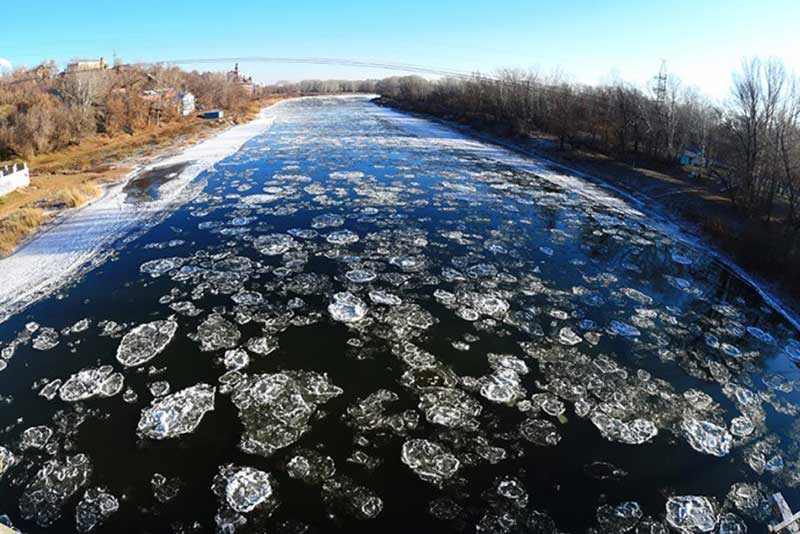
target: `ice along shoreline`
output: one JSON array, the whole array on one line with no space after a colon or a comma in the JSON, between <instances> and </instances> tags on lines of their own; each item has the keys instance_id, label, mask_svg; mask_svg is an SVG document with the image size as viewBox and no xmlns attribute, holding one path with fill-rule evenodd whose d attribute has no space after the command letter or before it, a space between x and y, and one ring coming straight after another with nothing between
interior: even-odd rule
<instances>
[{"instance_id":1,"label":"ice along shoreline","mask_svg":"<svg viewBox=\"0 0 800 534\"><path fill-rule=\"evenodd\" d=\"M272 110L287 100L283 100L263 109L253 121L227 129L168 157L157 157L133 170L124 180L107 188L103 195L86 205L67 214L28 241L12 254L0 260L0 323L37 301L62 287L76 276L100 264L110 252L109 245L127 232L176 208L191 197L191 186L197 177L220 161L236 153L246 142L267 130L273 122ZM159 198L151 202L137 204L127 203L126 186L144 174L158 169L182 165L181 173L159 188Z\"/></svg>"}]
</instances>

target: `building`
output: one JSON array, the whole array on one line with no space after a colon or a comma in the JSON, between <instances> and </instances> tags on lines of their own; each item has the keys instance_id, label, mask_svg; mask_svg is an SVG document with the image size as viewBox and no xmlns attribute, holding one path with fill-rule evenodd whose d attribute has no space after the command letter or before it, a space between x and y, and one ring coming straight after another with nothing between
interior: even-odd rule
<instances>
[{"instance_id":1,"label":"building","mask_svg":"<svg viewBox=\"0 0 800 534\"><path fill-rule=\"evenodd\" d=\"M54 64L48 64L42 63L31 70L30 73L38 80L46 80L51 78L58 72Z\"/></svg>"},{"instance_id":2,"label":"building","mask_svg":"<svg viewBox=\"0 0 800 534\"><path fill-rule=\"evenodd\" d=\"M180 93L177 98L178 98L178 112L183 116L187 116L194 112L196 107L195 102L195 98L193 94L189 92L184 93Z\"/></svg>"},{"instance_id":3,"label":"building","mask_svg":"<svg viewBox=\"0 0 800 534\"><path fill-rule=\"evenodd\" d=\"M72 73L88 71L101 70L108 68L107 64L102 57L98 59L77 59L67 64L66 73Z\"/></svg>"},{"instance_id":4,"label":"building","mask_svg":"<svg viewBox=\"0 0 800 534\"><path fill-rule=\"evenodd\" d=\"M253 82L252 77L245 77L239 72L238 63L236 63L233 71L229 71L227 75L228 80L234 83L242 89L244 93L248 96L252 96L254 90L254 86Z\"/></svg>"},{"instance_id":5,"label":"building","mask_svg":"<svg viewBox=\"0 0 800 534\"><path fill-rule=\"evenodd\" d=\"M177 93L173 88L163 88L161 89L150 89L142 91L142 99L147 102L163 104L175 98Z\"/></svg>"},{"instance_id":6,"label":"building","mask_svg":"<svg viewBox=\"0 0 800 534\"><path fill-rule=\"evenodd\" d=\"M0 196L3 196L19 188L28 186L30 183L29 169L26 163L18 163L20 164L7 165L0 168Z\"/></svg>"},{"instance_id":7,"label":"building","mask_svg":"<svg viewBox=\"0 0 800 534\"><path fill-rule=\"evenodd\" d=\"M682 154L679 159L681 165L687 165L703 167L706 165L706 161L704 151L701 147L693 146L686 149Z\"/></svg>"}]
</instances>

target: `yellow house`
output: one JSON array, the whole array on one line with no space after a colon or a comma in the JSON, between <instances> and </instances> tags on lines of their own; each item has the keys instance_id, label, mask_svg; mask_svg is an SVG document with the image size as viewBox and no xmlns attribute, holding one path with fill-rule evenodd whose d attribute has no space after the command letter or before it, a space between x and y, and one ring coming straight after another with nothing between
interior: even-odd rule
<instances>
[{"instance_id":1,"label":"yellow house","mask_svg":"<svg viewBox=\"0 0 800 534\"><path fill-rule=\"evenodd\" d=\"M102 57L98 59L77 59L67 64L66 71L67 73L82 72L82 71L101 70L107 68L108 66Z\"/></svg>"}]
</instances>

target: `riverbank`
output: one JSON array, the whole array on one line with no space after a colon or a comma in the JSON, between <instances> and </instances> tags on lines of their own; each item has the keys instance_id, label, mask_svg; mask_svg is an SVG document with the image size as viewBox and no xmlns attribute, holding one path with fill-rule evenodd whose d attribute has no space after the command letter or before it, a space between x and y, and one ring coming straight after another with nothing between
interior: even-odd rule
<instances>
[{"instance_id":1,"label":"riverbank","mask_svg":"<svg viewBox=\"0 0 800 534\"><path fill-rule=\"evenodd\" d=\"M709 179L693 178L679 167L643 168L594 152L582 150L562 150L554 137L543 134L529 137L507 136L488 127L484 128L417 111L410 105L392 99L378 98L376 104L442 122L475 139L501 146L525 156L567 169L584 178L622 193L647 209L675 222L677 226L684 228L719 251L732 266L756 278L759 286L769 289L770 293L782 296L783 306L791 310L792 315L797 316L800 308L800 264L786 265L771 253L771 244L778 236L768 228L755 225L733 205L719 184Z\"/></svg>"},{"instance_id":2,"label":"riverbank","mask_svg":"<svg viewBox=\"0 0 800 534\"><path fill-rule=\"evenodd\" d=\"M31 185L0 198L0 257L10 254L21 244L32 237L45 224L100 197L108 187L125 180L136 169L146 165L155 158L163 157L199 142L223 130L255 119L263 108L286 98L284 95L274 95L252 102L244 114L220 121L209 121L194 117L182 119L178 123L149 128L133 135L97 136L62 151L39 155L28 162L32 170Z\"/></svg>"},{"instance_id":3,"label":"riverbank","mask_svg":"<svg viewBox=\"0 0 800 534\"><path fill-rule=\"evenodd\" d=\"M23 307L58 288L76 274L101 262L110 251L107 246L120 235L137 230L146 230L151 222L192 197L194 188L190 187L196 177L219 161L238 151L244 143L266 130L272 123L269 106L260 111L256 118L240 125L230 127L178 152L162 153L137 165L123 179L105 187L101 196L79 208L54 214L43 231L22 245L12 254L0 260L0 270L3 282L0 286L0 322ZM140 179L164 181L158 189L158 197L146 202L128 202L129 192L125 190L127 184Z\"/></svg>"}]
</instances>

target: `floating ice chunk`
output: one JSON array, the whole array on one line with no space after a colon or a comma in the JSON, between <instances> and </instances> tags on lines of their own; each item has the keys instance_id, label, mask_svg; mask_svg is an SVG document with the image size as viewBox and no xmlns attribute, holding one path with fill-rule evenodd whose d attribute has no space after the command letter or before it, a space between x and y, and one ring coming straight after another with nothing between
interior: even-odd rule
<instances>
[{"instance_id":1,"label":"floating ice chunk","mask_svg":"<svg viewBox=\"0 0 800 534\"><path fill-rule=\"evenodd\" d=\"M676 263L677 263L681 265L691 265L693 262L693 260L687 256L677 253L673 253L672 256L672 260Z\"/></svg>"},{"instance_id":2,"label":"floating ice chunk","mask_svg":"<svg viewBox=\"0 0 800 534\"><path fill-rule=\"evenodd\" d=\"M333 214L322 214L324 215L317 216L312 219L311 226L316 229L321 229L331 227L336 227L344 225L344 218L341 216Z\"/></svg>"},{"instance_id":3,"label":"floating ice chunk","mask_svg":"<svg viewBox=\"0 0 800 534\"><path fill-rule=\"evenodd\" d=\"M745 523L733 513L728 512L721 515L720 517L718 530L719 534L747 534L747 527Z\"/></svg>"},{"instance_id":4,"label":"floating ice chunk","mask_svg":"<svg viewBox=\"0 0 800 534\"><path fill-rule=\"evenodd\" d=\"M330 456L325 456L315 451L306 449L301 449L287 463L287 473L291 478L301 480L308 484L320 484L334 476L336 472L334 460Z\"/></svg>"},{"instance_id":5,"label":"floating ice chunk","mask_svg":"<svg viewBox=\"0 0 800 534\"><path fill-rule=\"evenodd\" d=\"M766 517L769 513L770 504L767 493L768 489L761 484L737 483L732 485L727 495L727 500L731 502L738 511L749 516L759 516Z\"/></svg>"},{"instance_id":6,"label":"floating ice chunk","mask_svg":"<svg viewBox=\"0 0 800 534\"><path fill-rule=\"evenodd\" d=\"M155 473L151 478L150 482L154 498L159 502L163 504L168 502L175 498L180 492L182 485L181 481L176 477L170 479L160 473Z\"/></svg>"},{"instance_id":7,"label":"floating ice chunk","mask_svg":"<svg viewBox=\"0 0 800 534\"><path fill-rule=\"evenodd\" d=\"M232 300L237 304L249 306L259 305L264 301L263 296L259 293L255 291L246 291L242 290L231 297Z\"/></svg>"},{"instance_id":8,"label":"floating ice chunk","mask_svg":"<svg viewBox=\"0 0 800 534\"><path fill-rule=\"evenodd\" d=\"M242 467L237 469L228 480L225 491L226 503L234 510L240 513L249 513L273 496L273 484L270 474L250 467Z\"/></svg>"},{"instance_id":9,"label":"floating ice chunk","mask_svg":"<svg viewBox=\"0 0 800 534\"><path fill-rule=\"evenodd\" d=\"M550 446L557 445L561 438L554 424L544 419L528 418L521 423L519 427L520 434L527 440L537 445L544 446Z\"/></svg>"},{"instance_id":10,"label":"floating ice chunk","mask_svg":"<svg viewBox=\"0 0 800 534\"><path fill-rule=\"evenodd\" d=\"M400 268L402 270L406 272L417 272L423 270L426 264L425 257L405 257L395 256L390 259L389 263Z\"/></svg>"},{"instance_id":11,"label":"floating ice chunk","mask_svg":"<svg viewBox=\"0 0 800 534\"><path fill-rule=\"evenodd\" d=\"M597 511L597 521L602 525L605 532L623 533L631 531L639 522L643 516L643 512L640 505L636 502L632 501L627 501L616 506L606 505L601 506Z\"/></svg>"},{"instance_id":12,"label":"floating ice chunk","mask_svg":"<svg viewBox=\"0 0 800 534\"><path fill-rule=\"evenodd\" d=\"M205 352L217 350L234 348L240 339L241 334L235 325L218 314L211 314L197 328L196 338L201 344L200 350Z\"/></svg>"},{"instance_id":13,"label":"floating ice chunk","mask_svg":"<svg viewBox=\"0 0 800 534\"><path fill-rule=\"evenodd\" d=\"M343 230L332 232L326 237L326 241L332 244L337 245L347 245L355 243L359 241L359 236L355 233L349 230Z\"/></svg>"},{"instance_id":14,"label":"floating ice chunk","mask_svg":"<svg viewBox=\"0 0 800 534\"><path fill-rule=\"evenodd\" d=\"M133 367L141 365L149 361L165 349L176 333L178 325L176 321L168 319L166 320L159 320L139 325L131 330L123 337L117 350L117 361L128 367Z\"/></svg>"},{"instance_id":15,"label":"floating ice chunk","mask_svg":"<svg viewBox=\"0 0 800 534\"><path fill-rule=\"evenodd\" d=\"M79 532L83 533L87 533L103 523L119 508L119 503L116 497L115 497L102 488L89 488L84 494L76 509L76 527Z\"/></svg>"},{"instance_id":16,"label":"floating ice chunk","mask_svg":"<svg viewBox=\"0 0 800 534\"><path fill-rule=\"evenodd\" d=\"M457 316L466 321L477 321L480 317L477 311L471 308L464 307L457 309L456 314Z\"/></svg>"},{"instance_id":17,"label":"floating ice chunk","mask_svg":"<svg viewBox=\"0 0 800 534\"><path fill-rule=\"evenodd\" d=\"M154 439L166 439L193 432L199 425L205 413L214 410L215 388L207 384L198 384L167 396L154 400L149 408L143 410L136 432L142 437Z\"/></svg>"},{"instance_id":18,"label":"floating ice chunk","mask_svg":"<svg viewBox=\"0 0 800 534\"><path fill-rule=\"evenodd\" d=\"M96 396L107 397L115 395L121 391L124 380L121 373L113 373L113 367L109 365L105 365L98 368L93 368L85 369L73 375L60 386L59 395L62 400L66 402L74 402L91 398Z\"/></svg>"},{"instance_id":19,"label":"floating ice chunk","mask_svg":"<svg viewBox=\"0 0 800 534\"><path fill-rule=\"evenodd\" d=\"M55 459L45 462L43 466L28 483L19 501L20 514L24 519L33 520L41 527L48 527L60 517L62 506L83 487L87 485L92 472L91 464L87 456L82 453L62 459Z\"/></svg>"},{"instance_id":20,"label":"floating ice chunk","mask_svg":"<svg viewBox=\"0 0 800 534\"><path fill-rule=\"evenodd\" d=\"M800 361L800 342L794 339L790 339L784 348L784 351L789 358L796 361Z\"/></svg>"},{"instance_id":21,"label":"floating ice chunk","mask_svg":"<svg viewBox=\"0 0 800 534\"><path fill-rule=\"evenodd\" d=\"M510 307L509 303L504 299L494 294L474 293L468 296L472 308L482 315L487 315L493 317L502 318L508 311Z\"/></svg>"},{"instance_id":22,"label":"floating ice chunk","mask_svg":"<svg viewBox=\"0 0 800 534\"><path fill-rule=\"evenodd\" d=\"M166 273L182 266L186 260L180 257L172 257L168 258L163 258L146 262L140 266L140 272L148 274L153 278L158 277Z\"/></svg>"},{"instance_id":23,"label":"floating ice chunk","mask_svg":"<svg viewBox=\"0 0 800 534\"><path fill-rule=\"evenodd\" d=\"M520 384L520 380L518 374L510 369L501 370L496 371L490 375L481 378L480 383L480 394L490 401L511 406L526 395Z\"/></svg>"},{"instance_id":24,"label":"floating ice chunk","mask_svg":"<svg viewBox=\"0 0 800 534\"><path fill-rule=\"evenodd\" d=\"M91 323L90 319L85 318L75 322L72 326L68 328L69 333L73 334L82 332L86 331L89 327Z\"/></svg>"},{"instance_id":25,"label":"floating ice chunk","mask_svg":"<svg viewBox=\"0 0 800 534\"><path fill-rule=\"evenodd\" d=\"M249 365L250 359L248 353L241 349L233 349L225 352L224 359L224 364L227 369L234 370L239 370L243 369Z\"/></svg>"},{"instance_id":26,"label":"floating ice chunk","mask_svg":"<svg viewBox=\"0 0 800 534\"><path fill-rule=\"evenodd\" d=\"M291 236L284 234L269 234L260 236L253 241L253 245L261 254L269 256L279 255L283 254L295 246L296 243Z\"/></svg>"},{"instance_id":27,"label":"floating ice chunk","mask_svg":"<svg viewBox=\"0 0 800 534\"><path fill-rule=\"evenodd\" d=\"M677 289L684 290L688 290L692 285L690 281L686 279L678 277L671 276L666 274L665 277L670 285L671 285Z\"/></svg>"},{"instance_id":28,"label":"floating ice chunk","mask_svg":"<svg viewBox=\"0 0 800 534\"><path fill-rule=\"evenodd\" d=\"M639 303L648 305L653 303L653 299L649 296L635 289L631 288L623 288L619 291L629 298Z\"/></svg>"},{"instance_id":29,"label":"floating ice chunk","mask_svg":"<svg viewBox=\"0 0 800 534\"><path fill-rule=\"evenodd\" d=\"M749 334L754 337L758 340L766 344L775 344L775 338L770 333L763 330L757 327L753 326L748 326L746 329Z\"/></svg>"},{"instance_id":30,"label":"floating ice chunk","mask_svg":"<svg viewBox=\"0 0 800 534\"><path fill-rule=\"evenodd\" d=\"M340 292L333 295L333 302L328 306L328 310L333 319L339 321L348 323L358 321L364 318L367 312L367 307L363 300L349 292Z\"/></svg>"},{"instance_id":31,"label":"floating ice chunk","mask_svg":"<svg viewBox=\"0 0 800 534\"><path fill-rule=\"evenodd\" d=\"M372 281L376 279L376 274L372 271L364 269L357 269L349 271L345 274L345 278L349 281L355 283L367 283Z\"/></svg>"},{"instance_id":32,"label":"floating ice chunk","mask_svg":"<svg viewBox=\"0 0 800 534\"><path fill-rule=\"evenodd\" d=\"M4 447L0 446L0 481L6 472L17 463L17 459L15 455L10 451Z\"/></svg>"},{"instance_id":33,"label":"floating ice chunk","mask_svg":"<svg viewBox=\"0 0 800 534\"><path fill-rule=\"evenodd\" d=\"M427 420L432 423L442 425L450 428L477 429L479 425L475 418L481 413L482 407L479 402L461 390L453 388L430 388L421 393L419 407L425 414Z\"/></svg>"},{"instance_id":34,"label":"floating ice chunk","mask_svg":"<svg viewBox=\"0 0 800 534\"><path fill-rule=\"evenodd\" d=\"M741 350L737 347L733 345L726 343L720 343L720 349L725 355L736 358L741 356L742 354Z\"/></svg>"},{"instance_id":35,"label":"floating ice chunk","mask_svg":"<svg viewBox=\"0 0 800 534\"><path fill-rule=\"evenodd\" d=\"M428 482L439 483L452 477L458 470L460 466L460 461L439 444L425 439L410 439L402 445L401 460L409 467L422 479Z\"/></svg>"},{"instance_id":36,"label":"floating ice chunk","mask_svg":"<svg viewBox=\"0 0 800 534\"><path fill-rule=\"evenodd\" d=\"M360 171L335 171L328 174L331 179L357 180L361 178L364 178L365 174Z\"/></svg>"},{"instance_id":37,"label":"floating ice chunk","mask_svg":"<svg viewBox=\"0 0 800 534\"><path fill-rule=\"evenodd\" d=\"M138 399L138 395L133 389L129 388L123 393L123 401L127 403L131 404L135 403Z\"/></svg>"},{"instance_id":38,"label":"floating ice chunk","mask_svg":"<svg viewBox=\"0 0 800 534\"><path fill-rule=\"evenodd\" d=\"M283 195L269 194L251 194L253 195L248 195L241 198L241 202L247 205L255 206L263 204L268 204L280 198Z\"/></svg>"},{"instance_id":39,"label":"floating ice chunk","mask_svg":"<svg viewBox=\"0 0 800 534\"><path fill-rule=\"evenodd\" d=\"M342 390L329 382L327 375L303 371L289 371L281 373L256 375L242 378L236 385L232 400L239 411L239 416L245 428L240 445L245 452L267 456L297 440L308 428L308 423L318 406L341 394Z\"/></svg>"},{"instance_id":40,"label":"floating ice chunk","mask_svg":"<svg viewBox=\"0 0 800 534\"><path fill-rule=\"evenodd\" d=\"M600 431L602 436L609 441L615 441L627 444L641 444L647 442L658 434L658 430L654 423L646 419L640 418L627 422L617 418L609 416L601 412L597 412L590 417L592 422Z\"/></svg>"},{"instance_id":41,"label":"floating ice chunk","mask_svg":"<svg viewBox=\"0 0 800 534\"><path fill-rule=\"evenodd\" d=\"M246 344L246 348L251 352L262 356L266 356L275 351L278 347L278 343L276 339L270 336L263 336L249 339Z\"/></svg>"},{"instance_id":42,"label":"floating ice chunk","mask_svg":"<svg viewBox=\"0 0 800 534\"><path fill-rule=\"evenodd\" d=\"M49 328L42 328L36 337L33 341L32 345L34 349L42 351L51 349L59 344L59 338L58 333L55 329Z\"/></svg>"},{"instance_id":43,"label":"floating ice chunk","mask_svg":"<svg viewBox=\"0 0 800 534\"><path fill-rule=\"evenodd\" d=\"M374 290L369 292L370 299L373 303L387 305L392 306L396 306L402 304L401 298L395 295L385 291L381 290Z\"/></svg>"},{"instance_id":44,"label":"floating ice chunk","mask_svg":"<svg viewBox=\"0 0 800 534\"><path fill-rule=\"evenodd\" d=\"M301 239L308 240L315 239L319 234L316 230L306 229L300 229L294 228L296 229L291 229L286 232L296 238Z\"/></svg>"},{"instance_id":45,"label":"floating ice chunk","mask_svg":"<svg viewBox=\"0 0 800 534\"><path fill-rule=\"evenodd\" d=\"M56 379L51 381L41 388L39 395L47 399L47 400L51 400L58 395L59 389L62 383L62 379Z\"/></svg>"},{"instance_id":46,"label":"floating ice chunk","mask_svg":"<svg viewBox=\"0 0 800 534\"><path fill-rule=\"evenodd\" d=\"M419 417L415 410L407 410L401 413L387 414L387 403L396 402L399 398L397 394L389 390L380 389L360 400L357 404L348 408L347 413L351 424L362 431L390 430L399 435L405 435L417 426ZM408 385L413 388L413 383Z\"/></svg>"},{"instance_id":47,"label":"floating ice chunk","mask_svg":"<svg viewBox=\"0 0 800 534\"><path fill-rule=\"evenodd\" d=\"M516 375L526 375L529 371L527 364L522 360L510 354L502 354L488 353L487 358L490 367L497 373L501 374L506 381L517 382L520 381ZM510 375L507 371L511 371Z\"/></svg>"},{"instance_id":48,"label":"floating ice chunk","mask_svg":"<svg viewBox=\"0 0 800 534\"><path fill-rule=\"evenodd\" d=\"M541 408L544 412L553 417L558 417L564 414L566 407L563 402L551 393L540 393L532 396L531 399L532 404Z\"/></svg>"},{"instance_id":49,"label":"floating ice chunk","mask_svg":"<svg viewBox=\"0 0 800 534\"><path fill-rule=\"evenodd\" d=\"M749 417L745 416L737 416L731 420L730 431L732 435L739 437L745 437L751 434L755 429L755 425Z\"/></svg>"},{"instance_id":50,"label":"floating ice chunk","mask_svg":"<svg viewBox=\"0 0 800 534\"><path fill-rule=\"evenodd\" d=\"M514 477L504 477L496 481L496 486L497 494L505 498L516 502L517 506L524 507L527 503L528 497L528 493L522 482L518 479Z\"/></svg>"},{"instance_id":51,"label":"floating ice chunk","mask_svg":"<svg viewBox=\"0 0 800 534\"><path fill-rule=\"evenodd\" d=\"M340 475L325 481L322 488L323 492L323 499L328 506L328 513L333 517L340 511L360 519L371 519L377 517L383 509L383 501L369 488L357 484L348 477Z\"/></svg>"},{"instance_id":52,"label":"floating ice chunk","mask_svg":"<svg viewBox=\"0 0 800 534\"><path fill-rule=\"evenodd\" d=\"M169 305L170 309L182 315L193 317L199 315L202 311L193 303L189 301L181 301L177 302L174 302Z\"/></svg>"},{"instance_id":53,"label":"floating ice chunk","mask_svg":"<svg viewBox=\"0 0 800 534\"><path fill-rule=\"evenodd\" d=\"M52 429L46 426L41 425L28 428L22 432L20 438L21 438L20 449L24 451L30 449L43 449L54 433Z\"/></svg>"},{"instance_id":54,"label":"floating ice chunk","mask_svg":"<svg viewBox=\"0 0 800 534\"><path fill-rule=\"evenodd\" d=\"M697 451L720 457L728 455L733 439L730 433L724 428L707 421L703 421L693 418L689 418L682 421L681 427L686 434L690 445Z\"/></svg>"},{"instance_id":55,"label":"floating ice chunk","mask_svg":"<svg viewBox=\"0 0 800 534\"><path fill-rule=\"evenodd\" d=\"M618 335L626 337L635 337L640 335L641 333L637 328L621 321L616 320L612 320L607 331L611 334Z\"/></svg>"},{"instance_id":56,"label":"floating ice chunk","mask_svg":"<svg viewBox=\"0 0 800 534\"><path fill-rule=\"evenodd\" d=\"M564 327L559 331L558 340L561 344L569 346L573 346L581 342L582 338L569 327Z\"/></svg>"},{"instance_id":57,"label":"floating ice chunk","mask_svg":"<svg viewBox=\"0 0 800 534\"><path fill-rule=\"evenodd\" d=\"M703 496L677 496L669 498L666 504L666 519L669 524L680 531L688 533L699 532L710 532L714 530L717 522L717 518L714 508L709 499Z\"/></svg>"},{"instance_id":58,"label":"floating ice chunk","mask_svg":"<svg viewBox=\"0 0 800 534\"><path fill-rule=\"evenodd\" d=\"M157 381L150 384L148 388L153 397L161 397L168 394L170 390L170 386L169 382L165 381Z\"/></svg>"}]
</instances>

